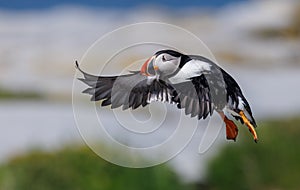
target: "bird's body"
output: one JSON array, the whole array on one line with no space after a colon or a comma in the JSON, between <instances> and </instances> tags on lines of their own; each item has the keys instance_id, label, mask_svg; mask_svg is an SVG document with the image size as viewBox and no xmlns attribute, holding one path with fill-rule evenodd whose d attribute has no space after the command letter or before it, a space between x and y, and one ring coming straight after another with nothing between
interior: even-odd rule
<instances>
[{"instance_id":1,"label":"bird's body","mask_svg":"<svg viewBox=\"0 0 300 190\"><path fill-rule=\"evenodd\" d=\"M225 71L212 61L202 56L192 55L186 55L173 50L162 50L157 52L145 62L140 71L134 71L127 75L115 76L96 76L88 74L82 71L76 63L79 70L84 74L84 79L79 79L90 87L82 92L92 95L91 101L103 100L101 106L111 105L111 108L122 107L124 110L130 108L135 109L141 106L145 106L154 101L158 101L176 104L179 109L185 109L185 114L200 119L205 119L208 115L212 115L214 111L218 112L226 124L226 129L227 139L235 140L238 134L238 129L234 122L228 119L226 115L230 114L237 120L244 124L246 124L253 135L255 141L257 141L257 135L255 130L256 124L249 105L240 88L236 81Z\"/></svg>"}]
</instances>

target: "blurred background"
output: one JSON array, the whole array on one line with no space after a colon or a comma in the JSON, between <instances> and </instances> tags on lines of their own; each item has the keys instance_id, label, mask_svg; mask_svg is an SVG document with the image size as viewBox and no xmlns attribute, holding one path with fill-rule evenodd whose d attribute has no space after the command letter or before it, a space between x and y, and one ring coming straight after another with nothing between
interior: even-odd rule
<instances>
[{"instance_id":1,"label":"blurred background","mask_svg":"<svg viewBox=\"0 0 300 190\"><path fill-rule=\"evenodd\" d=\"M184 189L300 189L300 148L300 97L300 3L296 0L239 0L185 1L155 0L137 1L133 0L123 1L66 0L24 1L0 1L0 183L0 190L22 189ZM131 169L114 165L100 158L85 145L76 127L72 110L72 88L75 71L74 64L98 38L111 31L128 24L147 21L163 22L183 27L198 36L210 49L221 66L235 77L241 86L252 107L254 114L258 121L259 144L254 143L245 127L240 125L240 134L236 143L226 141L224 130L209 151L203 154L197 154L197 148L202 137L201 128L186 149L176 157L167 163L146 169ZM146 57L155 52L143 52ZM168 110L176 113L175 107ZM118 69L127 66L121 64Z\"/></svg>"}]
</instances>

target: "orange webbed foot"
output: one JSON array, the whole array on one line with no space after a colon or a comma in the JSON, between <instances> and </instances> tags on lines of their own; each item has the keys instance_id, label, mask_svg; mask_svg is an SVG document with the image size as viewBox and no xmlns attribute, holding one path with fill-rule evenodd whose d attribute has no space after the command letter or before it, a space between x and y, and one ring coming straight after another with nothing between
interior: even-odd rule
<instances>
[{"instance_id":1,"label":"orange webbed foot","mask_svg":"<svg viewBox=\"0 0 300 190\"><path fill-rule=\"evenodd\" d=\"M246 125L253 136L255 142L257 143L258 139L258 137L254 127L250 122L245 115L243 111L240 111L239 114L243 121Z\"/></svg>"},{"instance_id":2,"label":"orange webbed foot","mask_svg":"<svg viewBox=\"0 0 300 190\"><path fill-rule=\"evenodd\" d=\"M225 115L224 120L224 121L226 125L226 135L227 139L236 141L236 138L238 134L238 129L234 122L231 120L229 120Z\"/></svg>"},{"instance_id":3,"label":"orange webbed foot","mask_svg":"<svg viewBox=\"0 0 300 190\"><path fill-rule=\"evenodd\" d=\"M219 112L219 113L226 125L226 137L228 140L232 140L236 141L236 138L238 134L238 129L234 122L226 117L224 113L223 112Z\"/></svg>"}]
</instances>

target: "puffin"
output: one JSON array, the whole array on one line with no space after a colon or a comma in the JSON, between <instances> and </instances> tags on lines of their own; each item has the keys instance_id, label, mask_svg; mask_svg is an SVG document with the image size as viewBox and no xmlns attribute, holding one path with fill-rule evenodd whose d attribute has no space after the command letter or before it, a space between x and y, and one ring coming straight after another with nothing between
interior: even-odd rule
<instances>
[{"instance_id":1,"label":"puffin","mask_svg":"<svg viewBox=\"0 0 300 190\"><path fill-rule=\"evenodd\" d=\"M88 86L82 93L91 95L91 101L102 101L100 106L111 106L111 109L122 107L123 110L130 109L136 109L141 106L144 107L152 102L157 101L176 105L180 109L184 109L185 114L199 119L205 119L210 116L215 112L219 114L226 126L226 139L236 141L238 134L238 128L233 119L247 126L252 135L255 142L259 140L255 129L257 126L249 104L242 92L241 88L231 75L210 59L200 55L189 55L170 49L164 49L157 52L144 63L139 71L131 71L127 74L116 76L98 76L86 73L79 66L78 62L75 60L76 68L83 74L83 78L77 78Z\"/></svg>"}]
</instances>

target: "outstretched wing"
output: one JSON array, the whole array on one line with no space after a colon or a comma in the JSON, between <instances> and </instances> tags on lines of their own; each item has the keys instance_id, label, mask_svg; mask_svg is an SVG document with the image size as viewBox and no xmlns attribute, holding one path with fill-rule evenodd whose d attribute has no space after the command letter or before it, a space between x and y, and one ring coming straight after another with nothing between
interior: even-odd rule
<instances>
[{"instance_id":1,"label":"outstretched wing","mask_svg":"<svg viewBox=\"0 0 300 190\"><path fill-rule=\"evenodd\" d=\"M180 71L170 78L171 84L176 91L178 95L172 100L178 103L177 106L179 108L184 108L186 115L190 114L192 118L193 117L198 116L198 119L205 119L208 115L212 115L213 111L215 110L219 111L225 107L226 101L226 92L225 85L221 69L215 64L210 60L200 56L193 56L188 56L192 59L182 66Z\"/></svg>"},{"instance_id":2,"label":"outstretched wing","mask_svg":"<svg viewBox=\"0 0 300 190\"><path fill-rule=\"evenodd\" d=\"M199 60L194 60L183 66L180 71L176 75L165 81L160 79L152 78L148 76L141 75L140 72L134 72L130 74L118 76L96 76L88 74L81 70L76 61L77 68L83 73L84 78L79 79L88 85L90 87L82 92L92 95L91 100L94 101L103 100L101 105L104 106L111 105L111 108L116 108L122 106L123 109L131 108L135 109L140 106L145 106L153 101L159 101L177 104L178 109L185 109L185 114L191 116L205 119L208 115L212 115L213 111L223 109L226 103L226 93L224 80L220 69L215 65L213 63L206 60L200 60L196 57Z\"/></svg>"},{"instance_id":3,"label":"outstretched wing","mask_svg":"<svg viewBox=\"0 0 300 190\"><path fill-rule=\"evenodd\" d=\"M173 101L177 103L177 106L179 109L184 108L185 110L185 114L187 115L191 114L191 118L197 116L199 120L201 118L205 119L208 115L212 115L212 114L214 110L214 104L212 100L210 89L206 79L203 74L200 76L192 78L188 81L182 83L174 84L173 85L174 89L175 89L177 94L173 99Z\"/></svg>"},{"instance_id":4,"label":"outstretched wing","mask_svg":"<svg viewBox=\"0 0 300 190\"><path fill-rule=\"evenodd\" d=\"M154 78L152 79L146 76L140 74L140 72L133 72L130 74L118 76L97 76L91 75L81 70L76 61L76 65L78 69L85 77L79 79L90 87L86 89L83 92L91 95L91 101L96 101L103 100L101 104L102 106L106 106L111 105L111 108L116 108L122 106L122 109L126 109L130 108L135 109L140 106L145 106L153 101L159 101L171 103L173 102L172 99L176 93L172 86L161 80L158 80Z\"/></svg>"}]
</instances>

